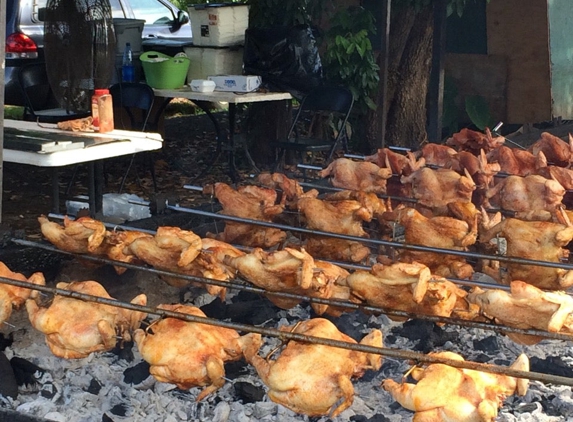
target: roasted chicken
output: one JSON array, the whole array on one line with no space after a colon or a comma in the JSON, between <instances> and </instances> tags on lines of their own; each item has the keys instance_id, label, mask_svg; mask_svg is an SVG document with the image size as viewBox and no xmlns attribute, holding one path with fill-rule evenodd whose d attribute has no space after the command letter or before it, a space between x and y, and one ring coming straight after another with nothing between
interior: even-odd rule
<instances>
[{"instance_id":1,"label":"roasted chicken","mask_svg":"<svg viewBox=\"0 0 573 422\"><path fill-rule=\"evenodd\" d=\"M37 291L4 283L0 283L0 324L6 321L10 318L13 309L18 309L30 298L35 298L37 295ZM45 278L41 272L35 272L28 279L22 274L11 271L4 263L0 261L0 277L14 280L22 282L27 282L34 285L45 286Z\"/></svg>"},{"instance_id":2,"label":"roasted chicken","mask_svg":"<svg viewBox=\"0 0 573 422\"><path fill-rule=\"evenodd\" d=\"M553 332L561 332L573 334L573 299L570 295L563 291L546 292L534 286L519 280L510 282L510 292L498 289L491 289L483 290L477 286L467 296L468 301L477 305L486 317L493 319L497 322L506 326L524 329L535 329ZM505 334L516 342L529 345L538 343L544 337L508 332Z\"/></svg>"},{"instance_id":3,"label":"roasted chicken","mask_svg":"<svg viewBox=\"0 0 573 422\"><path fill-rule=\"evenodd\" d=\"M406 244L419 245L443 249L466 250L468 246L474 244L477 238L477 213L471 223L455 218L443 216L426 217L413 208L399 207L390 214L397 223L404 227L404 238ZM469 278L473 273L473 268L465 262L464 258L441 253L409 250L402 250L399 258L403 262L418 262L428 266L433 274L446 277Z\"/></svg>"},{"instance_id":4,"label":"roasted chicken","mask_svg":"<svg viewBox=\"0 0 573 422\"><path fill-rule=\"evenodd\" d=\"M86 253L97 254L105 254L107 246L105 242L106 232L106 226L101 222L88 217L81 217L76 220L72 220L68 217L64 216L63 226L58 223L50 221L44 216L39 216L38 220L41 226L41 231L45 238L57 248L68 252L82 254Z\"/></svg>"},{"instance_id":5,"label":"roasted chicken","mask_svg":"<svg viewBox=\"0 0 573 422\"><path fill-rule=\"evenodd\" d=\"M415 368L410 375L419 382L415 384L403 382L398 383L390 379L385 380L382 385L383 389L389 392L396 401L409 410L416 412L413 420L421 422L495 422L499 409L506 397L515 394L522 396L527 392L528 380L511 377L504 375L454 367L439 363L435 363L423 368ZM522 353L510 367L517 370L529 371L529 359ZM451 352L440 352L432 354L437 357L460 361L464 360L461 356Z\"/></svg>"},{"instance_id":6,"label":"roasted chicken","mask_svg":"<svg viewBox=\"0 0 573 422\"><path fill-rule=\"evenodd\" d=\"M449 317L459 300L465 298L466 292L442 277L432 276L429 268L422 264L414 262L415 263L397 263L390 265L375 264L370 271L360 270L355 271L347 277L345 282L350 288L353 296L361 298L370 305L387 309L419 314ZM398 317L390 315L391 319L403 321L408 318Z\"/></svg>"},{"instance_id":7,"label":"roasted chicken","mask_svg":"<svg viewBox=\"0 0 573 422\"><path fill-rule=\"evenodd\" d=\"M246 360L254 366L259 376L268 388L267 394L270 399L296 412L310 416L321 416L328 415L333 419L353 403L354 391L351 378L361 377L367 369L378 370L381 366L383 356L316 344L311 344L290 340L276 360L268 360L256 354L244 352ZM339 331L330 321L320 318L314 318L290 327L281 327L281 331L288 331L300 334L356 344L353 339ZM378 330L373 330L363 338L360 344L383 348L382 333Z\"/></svg>"},{"instance_id":8,"label":"roasted chicken","mask_svg":"<svg viewBox=\"0 0 573 422\"><path fill-rule=\"evenodd\" d=\"M475 155L479 154L480 150L484 150L486 153L503 145L505 141L504 136L493 136L489 128L486 128L485 133L478 132L467 128L464 128L451 136L446 142L446 144L452 146L458 151L467 151Z\"/></svg>"},{"instance_id":9,"label":"roasted chicken","mask_svg":"<svg viewBox=\"0 0 573 422\"><path fill-rule=\"evenodd\" d=\"M236 190L224 183L217 183L213 185L206 185L202 191L206 194L214 194L223 207L222 214L237 217L268 222L272 222L275 216L283 212L285 204L277 204L277 192L273 189L259 187L251 185L241 186ZM286 233L279 229L227 221L223 232L218 234L208 233L207 237L212 237L225 242L254 247L270 248L279 244L286 239Z\"/></svg>"},{"instance_id":10,"label":"roasted chicken","mask_svg":"<svg viewBox=\"0 0 573 422\"><path fill-rule=\"evenodd\" d=\"M111 350L116 346L119 337L122 342L129 342L133 331L138 328L142 320L146 317L145 313L125 309L113 306L68 297L57 294L49 307L42 307L33 299L27 299L26 306L30 321L34 328L45 334L47 344L54 355L65 359L77 359L87 357L90 353ZM102 285L95 281L84 281L68 283L61 282L57 284L56 288L103 298L113 300ZM147 302L146 294L140 294L131 301L132 304L145 306Z\"/></svg>"},{"instance_id":11,"label":"roasted chicken","mask_svg":"<svg viewBox=\"0 0 573 422\"><path fill-rule=\"evenodd\" d=\"M134 240L141 238L153 238L151 234L134 230L132 231L108 231L107 233L106 242L108 243L107 254L108 258L110 259L127 263L143 263L132 252L129 247ZM126 267L118 266L114 266L115 271L119 274L123 274L127 269Z\"/></svg>"},{"instance_id":12,"label":"roasted chicken","mask_svg":"<svg viewBox=\"0 0 573 422\"><path fill-rule=\"evenodd\" d=\"M558 181L537 175L531 175L524 177L512 175L500 181L495 185L486 191L483 206L487 209L495 208L514 213L514 217L525 220L541 220L545 221L550 220L554 211L562 205L562 201L566 191Z\"/></svg>"},{"instance_id":13,"label":"roasted chicken","mask_svg":"<svg viewBox=\"0 0 573 422\"><path fill-rule=\"evenodd\" d=\"M569 251L563 248L573 239L573 227L564 211L560 210L556 214L563 223L556 223L548 221L528 221L512 218L505 219L480 235L480 242L486 243L498 236L505 238L506 244L506 256L557 263L569 256ZM564 290L573 285L573 271L564 269L538 265L532 265L507 262L507 273L498 278L501 283L508 284L514 280L526 280L531 284L542 289L559 290ZM489 275L495 276L497 274L493 273Z\"/></svg>"},{"instance_id":14,"label":"roasted chicken","mask_svg":"<svg viewBox=\"0 0 573 422\"><path fill-rule=\"evenodd\" d=\"M150 364L150 373L160 382L176 384L178 388L186 390L195 387L206 386L199 394L196 400L200 401L223 386L225 373L224 363L228 361L236 361L242 358L244 349L249 354L256 354L261 342L260 334L251 333L241 337L237 331L231 329L187 321L172 317L168 317L157 320L144 330L139 328L134 334L134 339L144 360ZM198 307L176 304L172 305L162 304L157 308L203 318L207 317Z\"/></svg>"},{"instance_id":15,"label":"roasted chicken","mask_svg":"<svg viewBox=\"0 0 573 422\"><path fill-rule=\"evenodd\" d=\"M382 193L386 193L386 188L387 180L392 176L392 169L388 168L382 168L372 162L364 161L355 161L345 158L337 158L329 166L318 173L321 178L328 178L334 187L351 190L361 190L367 192Z\"/></svg>"},{"instance_id":16,"label":"roasted chicken","mask_svg":"<svg viewBox=\"0 0 573 422\"><path fill-rule=\"evenodd\" d=\"M364 157L364 161L373 162L381 168L389 168L392 170L392 174L399 175L408 174L412 171L410 165L410 160L405 155L395 152L388 148L380 148L375 154Z\"/></svg>"},{"instance_id":17,"label":"roasted chicken","mask_svg":"<svg viewBox=\"0 0 573 422\"><path fill-rule=\"evenodd\" d=\"M289 209L296 208L296 204L299 198L306 197L316 197L318 193L317 189L312 189L307 192L304 192L303 188L296 180L288 178L288 177L281 173L262 173L257 176L257 180L263 187L279 190L281 194L280 204L285 204Z\"/></svg>"},{"instance_id":18,"label":"roasted chicken","mask_svg":"<svg viewBox=\"0 0 573 422\"><path fill-rule=\"evenodd\" d=\"M525 176L535 174L536 162L536 157L531 152L517 148L512 148L502 145L486 153L488 162L493 163L498 163L500 167L500 172L512 175Z\"/></svg>"},{"instance_id":19,"label":"roasted chicken","mask_svg":"<svg viewBox=\"0 0 573 422\"><path fill-rule=\"evenodd\" d=\"M569 166L573 160L573 136L569 133L569 142L566 142L560 138L547 132L543 132L540 139L530 146L528 149L533 155L537 155L539 152L543 152L547 159L547 161L557 166L565 167L569 167Z\"/></svg>"}]
</instances>

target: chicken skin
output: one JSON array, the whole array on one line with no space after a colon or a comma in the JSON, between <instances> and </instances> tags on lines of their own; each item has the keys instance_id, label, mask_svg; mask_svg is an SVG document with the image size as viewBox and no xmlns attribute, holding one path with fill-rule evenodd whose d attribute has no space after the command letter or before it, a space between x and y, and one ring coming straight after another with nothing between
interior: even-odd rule
<instances>
[{"instance_id":1,"label":"chicken skin","mask_svg":"<svg viewBox=\"0 0 573 422\"><path fill-rule=\"evenodd\" d=\"M314 271L316 266L313 257L304 250L298 250L291 248L270 252L258 248L247 254L235 257L225 256L223 260L224 264L236 269L244 278L256 286L269 291L303 294L308 296L326 298L330 297L332 290L332 285L335 281L332 277L328 277L323 270ZM275 305L284 309L290 309L302 301L293 297L293 299L275 296L271 294L267 296ZM322 313L325 309L324 305L312 304L313 308L318 313Z\"/></svg>"},{"instance_id":2,"label":"chicken skin","mask_svg":"<svg viewBox=\"0 0 573 422\"><path fill-rule=\"evenodd\" d=\"M382 168L389 168L392 170L392 174L399 175L411 173L410 160L405 155L395 152L388 148L380 148L375 154L364 157L364 160L368 162L372 162Z\"/></svg>"},{"instance_id":3,"label":"chicken skin","mask_svg":"<svg viewBox=\"0 0 573 422\"><path fill-rule=\"evenodd\" d=\"M372 162L364 161L355 161L345 158L337 158L329 166L318 173L321 178L328 178L334 187L350 190L359 190L367 192L382 193L386 193L387 180L392 176L392 170L389 168L382 168Z\"/></svg>"},{"instance_id":4,"label":"chicken skin","mask_svg":"<svg viewBox=\"0 0 573 422\"><path fill-rule=\"evenodd\" d=\"M543 152L549 162L550 162L554 165L564 167L569 167L573 158L572 154L573 150L573 136L569 135L569 142L566 142L560 138L547 132L543 132L540 139L530 146L528 149L533 155L537 155L539 152Z\"/></svg>"},{"instance_id":5,"label":"chicken skin","mask_svg":"<svg viewBox=\"0 0 573 422\"><path fill-rule=\"evenodd\" d=\"M358 201L353 199L339 200L323 200L315 198L302 198L297 202L298 210L304 215L306 227L310 229L342 234L359 237L367 237L362 224L371 220L374 215L374 209L371 205L365 206ZM370 254L370 249L356 241L317 236L310 236L304 248L310 253L318 258L359 262Z\"/></svg>"},{"instance_id":6,"label":"chicken skin","mask_svg":"<svg viewBox=\"0 0 573 422\"><path fill-rule=\"evenodd\" d=\"M260 173L257 178L258 183L265 187L280 190L281 194L280 204L284 204L290 209L295 209L298 199L304 197L316 197L319 193L316 189L312 189L307 192L304 192L303 188L296 180L288 178L288 177L281 173Z\"/></svg>"},{"instance_id":7,"label":"chicken skin","mask_svg":"<svg viewBox=\"0 0 573 422\"><path fill-rule=\"evenodd\" d=\"M268 396L271 400L284 406L295 412L313 417L327 415L333 419L353 403L354 391L351 378L361 377L367 369L378 370L381 366L383 356L317 344L309 344L291 340L282 351L276 360L267 360L256 354L244 353L246 360L254 366L259 376L268 388ZM281 327L281 331L288 331L300 334L357 344L353 339L339 331L334 324L324 318L314 318L302 322L292 327ZM360 344L377 347L383 347L382 334L380 330L374 330L363 338Z\"/></svg>"},{"instance_id":8,"label":"chicken skin","mask_svg":"<svg viewBox=\"0 0 573 422\"><path fill-rule=\"evenodd\" d=\"M459 300L465 298L466 292L447 280L441 277L432 276L428 267L419 263L397 263L390 265L375 264L370 271L358 270L349 275L346 279L346 283L350 288L353 295L361 298L370 305L387 309L419 314L449 317ZM390 316L391 319L403 321L405 318Z\"/></svg>"},{"instance_id":9,"label":"chicken skin","mask_svg":"<svg viewBox=\"0 0 573 422\"><path fill-rule=\"evenodd\" d=\"M429 218L424 216L413 208L401 207L392 212L393 217L404 229L405 243L445 249L466 250L468 246L474 244L477 238L477 214L474 215L471 223L450 217L438 216ZM404 262L419 262L428 266L433 274L448 277L469 278L473 273L473 268L461 257L430 252L403 250L400 254L400 260Z\"/></svg>"},{"instance_id":10,"label":"chicken skin","mask_svg":"<svg viewBox=\"0 0 573 422\"><path fill-rule=\"evenodd\" d=\"M143 262L133 254L129 248L130 244L137 239L142 238L152 238L151 234L134 230L132 231L108 231L106 241L109 245L107 252L108 259L129 263L138 263ZM127 269L126 267L114 266L116 273L120 275L124 273Z\"/></svg>"},{"instance_id":11,"label":"chicken skin","mask_svg":"<svg viewBox=\"0 0 573 422\"><path fill-rule=\"evenodd\" d=\"M411 186L412 197L417 200L418 204L433 209L442 210L446 208L448 203L453 202L471 202L473 193L477 186L469 173L465 169L465 175L461 175L456 171L449 169L439 169L435 170L428 167L424 167L415 171L410 176L401 176L401 183Z\"/></svg>"},{"instance_id":12,"label":"chicken skin","mask_svg":"<svg viewBox=\"0 0 573 422\"><path fill-rule=\"evenodd\" d=\"M250 354L256 353L261 343L261 338L260 334L251 333L241 337L237 331L231 329L187 321L177 318L167 317L157 320L144 330L140 328L134 332L134 339L144 360L150 364L150 373L160 382L176 384L178 388L186 390L194 387L205 386L195 400L200 401L223 386L225 373L224 362L240 360L243 356L243 350ZM172 305L162 304L157 308L203 318L207 317L200 309L192 306L176 304Z\"/></svg>"},{"instance_id":13,"label":"chicken skin","mask_svg":"<svg viewBox=\"0 0 573 422\"><path fill-rule=\"evenodd\" d=\"M87 357L90 353L111 350L116 346L118 336L125 342L131 341L131 334L146 316L144 313L107 305L56 295L49 307L45 308L39 306L34 299L27 299L26 306L31 324L36 329L45 334L47 344L54 355L66 359L77 359ZM61 282L57 284L57 288L113 300L102 285L94 281L84 281L68 283ZM131 301L132 304L145 306L147 302L146 295L140 294Z\"/></svg>"},{"instance_id":14,"label":"chicken skin","mask_svg":"<svg viewBox=\"0 0 573 422\"><path fill-rule=\"evenodd\" d=\"M477 155L481 149L487 152L504 145L505 139L503 136L499 136L493 137L493 136L489 128L486 128L485 133L478 132L467 128L463 128L458 132L454 134L450 138L446 140L446 144L456 148L457 151L466 151Z\"/></svg>"},{"instance_id":15,"label":"chicken skin","mask_svg":"<svg viewBox=\"0 0 573 422\"><path fill-rule=\"evenodd\" d=\"M476 286L468 295L467 300L479 306L483 314L501 324L512 327L526 329L535 329L556 332L573 333L573 299L570 295L563 291L545 292L532 285L515 279L510 285L510 292L498 289L483 290ZM507 336L518 343L530 345L535 344L542 340L542 337L508 332Z\"/></svg>"},{"instance_id":16,"label":"chicken skin","mask_svg":"<svg viewBox=\"0 0 573 422\"><path fill-rule=\"evenodd\" d=\"M390 379L385 380L382 385L383 389L389 392L396 401L409 410L416 412L412 421L419 422L494 422L498 413L498 409L506 397L515 394L522 396L527 392L528 381L504 375L454 367L439 363L435 363L423 368L415 368L410 375L419 382L415 384L409 383L398 383ZM522 353L510 367L517 370L529 371L529 359ZM431 355L443 358L460 361L464 360L461 356L451 352L439 352Z\"/></svg>"},{"instance_id":17,"label":"chicken skin","mask_svg":"<svg viewBox=\"0 0 573 422\"><path fill-rule=\"evenodd\" d=\"M213 193L223 207L222 214L232 216L268 222L272 222L275 216L283 212L285 204L277 204L277 192L273 189L265 188L249 185L241 186L236 190L224 183L217 183L213 185L204 186L203 193ZM279 244L286 239L286 233L278 229L227 221L223 232L218 234L208 233L207 237L212 237L225 242L254 247L270 248Z\"/></svg>"},{"instance_id":18,"label":"chicken skin","mask_svg":"<svg viewBox=\"0 0 573 422\"><path fill-rule=\"evenodd\" d=\"M106 236L106 226L101 222L88 217L81 217L76 220L72 220L64 216L63 226L58 223L49 221L45 216L39 216L38 220L41 226L41 231L45 238L59 249L69 252L81 254L87 253L96 254L105 254L107 246L104 241Z\"/></svg>"},{"instance_id":19,"label":"chicken skin","mask_svg":"<svg viewBox=\"0 0 573 422\"><path fill-rule=\"evenodd\" d=\"M514 211L514 217L526 220L541 220L546 221L550 220L554 211L562 205L562 201L566 191L560 183L553 179L548 179L539 175L531 175L524 177L512 175L507 177L486 191L483 207L488 208L498 208L507 211Z\"/></svg>"},{"instance_id":20,"label":"chicken skin","mask_svg":"<svg viewBox=\"0 0 573 422\"><path fill-rule=\"evenodd\" d=\"M482 233L480 237L480 242L487 243L498 235L506 239L506 256L558 263L570 253L564 248L573 238L573 227L564 211L556 213L564 223L556 223L548 221L528 221L512 218L505 219L488 230ZM556 290L564 290L573 285L573 271L551 267L507 262L507 275L498 281L508 285L512 280L526 280L531 284L541 289Z\"/></svg>"},{"instance_id":21,"label":"chicken skin","mask_svg":"<svg viewBox=\"0 0 573 422\"><path fill-rule=\"evenodd\" d=\"M37 295L37 291L7 284L0 283L0 324L6 321L10 318L13 309L19 309L30 297L35 298ZM23 282L28 282L34 285L45 286L45 279L42 273L40 272L33 273L28 279L22 274L11 271L4 263L0 261L0 277L2 277Z\"/></svg>"},{"instance_id":22,"label":"chicken skin","mask_svg":"<svg viewBox=\"0 0 573 422\"><path fill-rule=\"evenodd\" d=\"M511 175L516 175L524 177L530 175L535 174L536 162L536 157L531 152L517 148L512 148L502 145L491 150L486 154L488 162L493 163L498 163L500 167L500 172L501 172Z\"/></svg>"}]
</instances>

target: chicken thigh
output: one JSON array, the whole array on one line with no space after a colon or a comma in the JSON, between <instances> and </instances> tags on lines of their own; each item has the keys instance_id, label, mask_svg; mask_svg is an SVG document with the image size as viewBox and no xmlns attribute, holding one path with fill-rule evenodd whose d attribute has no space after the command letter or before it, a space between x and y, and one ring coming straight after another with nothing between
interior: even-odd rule
<instances>
[{"instance_id":1,"label":"chicken thigh","mask_svg":"<svg viewBox=\"0 0 573 422\"><path fill-rule=\"evenodd\" d=\"M195 400L200 401L223 386L225 373L224 363L228 361L236 361L242 358L244 349L249 354L255 354L262 343L260 334L251 333L241 337L237 331L231 329L187 321L171 317L167 317L155 321L145 330L139 329L134 332L134 339L144 360L150 364L150 373L160 382L176 384L179 389L189 389L193 387L206 386ZM207 317L200 309L192 306L176 304L172 305L162 304L157 308L203 318Z\"/></svg>"},{"instance_id":2,"label":"chicken thigh","mask_svg":"<svg viewBox=\"0 0 573 422\"><path fill-rule=\"evenodd\" d=\"M290 340L277 359L272 361L263 358L256 354L245 353L246 360L254 366L259 376L268 388L268 396L271 400L284 406L295 412L311 416L329 415L333 419L353 403L354 389L351 378L361 377L367 369L378 370L381 366L383 356L317 344L311 344ZM292 327L281 327L281 331L288 331L300 334L356 344L353 339L339 331L330 321L320 318L314 318L302 322ZM382 334L380 330L372 330L359 344L383 348Z\"/></svg>"},{"instance_id":3,"label":"chicken thigh","mask_svg":"<svg viewBox=\"0 0 573 422\"><path fill-rule=\"evenodd\" d=\"M497 416L499 408L507 396L515 394L522 396L527 392L528 381L524 379L519 379L505 375L452 367L441 363L434 363L425 368L417 368L410 373L417 383L398 383L390 379L385 380L382 385L383 389L389 392L396 401L409 410L416 412L412 421L421 422L494 422ZM522 353L510 367L517 370L529 371L529 359ZM464 360L461 356L451 352L437 352L434 356L460 361Z\"/></svg>"},{"instance_id":4,"label":"chicken thigh","mask_svg":"<svg viewBox=\"0 0 573 422\"><path fill-rule=\"evenodd\" d=\"M125 342L131 341L131 334L146 316L144 313L98 303L85 301L60 295L56 295L49 307L45 308L38 305L34 299L27 299L26 306L30 321L34 328L45 334L47 344L54 355L60 357L68 359L77 359L87 357L91 352L108 351L116 346L118 336ZM60 282L56 288L113 300L101 284L95 281L85 281L68 283ZM131 301L132 304L145 306L147 302L146 294L140 294Z\"/></svg>"}]
</instances>

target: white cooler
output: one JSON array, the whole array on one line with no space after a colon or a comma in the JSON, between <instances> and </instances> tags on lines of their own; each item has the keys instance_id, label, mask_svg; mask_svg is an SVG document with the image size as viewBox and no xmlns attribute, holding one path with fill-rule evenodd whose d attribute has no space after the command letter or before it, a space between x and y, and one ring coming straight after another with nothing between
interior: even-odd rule
<instances>
[{"instance_id":1,"label":"white cooler","mask_svg":"<svg viewBox=\"0 0 573 422\"><path fill-rule=\"evenodd\" d=\"M211 75L238 74L242 74L243 60L243 47L204 47L191 46L183 48L190 61L187 80L204 79Z\"/></svg>"},{"instance_id":2,"label":"white cooler","mask_svg":"<svg viewBox=\"0 0 573 422\"><path fill-rule=\"evenodd\" d=\"M220 47L238 45L244 45L245 31L248 26L248 14L249 6L244 4L234 3L217 3L215 4L201 4L191 5L188 9L192 28L193 42L194 46L207 46Z\"/></svg>"}]
</instances>

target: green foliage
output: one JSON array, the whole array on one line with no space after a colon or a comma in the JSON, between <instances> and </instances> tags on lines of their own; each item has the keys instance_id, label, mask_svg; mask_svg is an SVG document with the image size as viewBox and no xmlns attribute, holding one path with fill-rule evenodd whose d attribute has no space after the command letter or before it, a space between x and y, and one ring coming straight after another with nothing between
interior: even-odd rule
<instances>
[{"instance_id":1,"label":"green foliage","mask_svg":"<svg viewBox=\"0 0 573 422\"><path fill-rule=\"evenodd\" d=\"M371 96L376 90L379 80L379 68L375 61L370 41L368 35L376 32L372 14L360 7L352 7L346 10L339 11L331 20L331 27L325 37L326 47L323 59L326 79L331 83L345 85L351 90L355 98L355 109L358 113L365 114L368 109L375 109L376 105Z\"/></svg>"},{"instance_id":2,"label":"green foliage","mask_svg":"<svg viewBox=\"0 0 573 422\"><path fill-rule=\"evenodd\" d=\"M23 116L24 108L19 106L15 106L5 105L4 108L4 119L22 120Z\"/></svg>"},{"instance_id":3,"label":"green foliage","mask_svg":"<svg viewBox=\"0 0 573 422\"><path fill-rule=\"evenodd\" d=\"M483 96L475 95L465 97L465 105L466 111L472 122L474 124L481 130L485 130L486 127L491 128L495 125L490 113L489 106L486 100Z\"/></svg>"}]
</instances>

